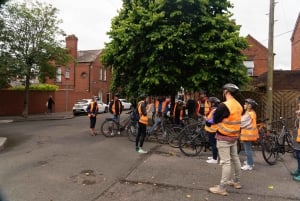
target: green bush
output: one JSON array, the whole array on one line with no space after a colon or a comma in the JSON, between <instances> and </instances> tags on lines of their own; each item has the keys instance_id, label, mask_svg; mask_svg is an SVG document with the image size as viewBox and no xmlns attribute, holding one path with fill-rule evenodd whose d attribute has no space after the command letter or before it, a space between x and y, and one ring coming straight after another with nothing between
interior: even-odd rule
<instances>
[{"instance_id":1,"label":"green bush","mask_svg":"<svg viewBox=\"0 0 300 201\"><path fill-rule=\"evenodd\" d=\"M56 91L58 88L58 86L49 84L37 84L33 85L30 85L29 88L30 91ZM8 89L10 90L14 90L23 91L25 90L25 86L15 86L17 87L12 87Z\"/></svg>"}]
</instances>

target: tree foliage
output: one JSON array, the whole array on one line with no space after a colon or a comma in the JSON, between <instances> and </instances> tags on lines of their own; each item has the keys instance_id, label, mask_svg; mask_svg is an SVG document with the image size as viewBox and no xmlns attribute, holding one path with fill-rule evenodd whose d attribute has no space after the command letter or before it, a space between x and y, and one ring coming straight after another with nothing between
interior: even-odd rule
<instances>
[{"instance_id":1,"label":"tree foliage","mask_svg":"<svg viewBox=\"0 0 300 201\"><path fill-rule=\"evenodd\" d=\"M62 22L56 17L58 10L50 5L37 2L13 3L7 2L0 11L0 24L4 25L0 32L0 58L1 60L0 69L6 81L11 78L17 78L24 79L25 87L24 112L23 113L26 117L28 113L28 91L31 79L38 77L42 82L46 77L55 78L56 74L56 68L54 68L50 61L55 61L57 65L61 65L67 63L70 59L65 48L62 47L63 42L56 39L57 38L64 35L63 31L57 26Z\"/></svg>"},{"instance_id":2,"label":"tree foliage","mask_svg":"<svg viewBox=\"0 0 300 201\"><path fill-rule=\"evenodd\" d=\"M243 64L244 58L240 51L248 46L245 38L239 36L239 31L240 27L231 19L232 15L228 10L231 6L230 2L226 0L177 0L173 1L165 0L123 0L123 6L118 15L112 21L111 29L108 34L112 40L105 46L101 59L102 63L108 67L113 67L113 71L112 90L119 90L119 87L124 90L127 94L134 95L137 93L145 92L153 95L168 94L175 94L182 87L186 90L193 92L197 91L201 88L213 93L225 83L230 82L240 85L247 83L248 79L245 66Z\"/></svg>"}]
</instances>

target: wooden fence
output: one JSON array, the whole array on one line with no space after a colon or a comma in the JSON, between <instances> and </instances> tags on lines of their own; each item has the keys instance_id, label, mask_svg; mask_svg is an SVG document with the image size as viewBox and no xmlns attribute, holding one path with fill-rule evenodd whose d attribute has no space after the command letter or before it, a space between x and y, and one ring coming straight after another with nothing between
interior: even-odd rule
<instances>
[{"instance_id":1,"label":"wooden fence","mask_svg":"<svg viewBox=\"0 0 300 201\"><path fill-rule=\"evenodd\" d=\"M295 112L298 109L296 100L300 95L300 89L299 91L291 90L282 90L278 91L273 91L273 108L272 121L275 121L280 119L280 117L287 118L291 118L289 119L288 120L288 126L289 128L293 128L296 117ZM257 101L259 105L256 112L257 112L257 118L261 120L265 119L266 117L267 101L267 94L265 93L251 92L242 92L239 98L240 99L251 98ZM280 124L273 125L277 128L280 127Z\"/></svg>"}]
</instances>

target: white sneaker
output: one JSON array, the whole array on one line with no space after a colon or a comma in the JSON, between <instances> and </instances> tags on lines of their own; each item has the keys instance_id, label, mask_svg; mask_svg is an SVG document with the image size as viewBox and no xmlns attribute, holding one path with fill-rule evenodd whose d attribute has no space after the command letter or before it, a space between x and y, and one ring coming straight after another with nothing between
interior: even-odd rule
<instances>
[{"instance_id":1,"label":"white sneaker","mask_svg":"<svg viewBox=\"0 0 300 201\"><path fill-rule=\"evenodd\" d=\"M117 133L119 136L121 134L119 130Z\"/></svg>"},{"instance_id":2,"label":"white sneaker","mask_svg":"<svg viewBox=\"0 0 300 201\"><path fill-rule=\"evenodd\" d=\"M206 160L207 163L216 164L218 163L218 160L216 160L212 158L213 159Z\"/></svg>"},{"instance_id":3,"label":"white sneaker","mask_svg":"<svg viewBox=\"0 0 300 201\"><path fill-rule=\"evenodd\" d=\"M248 165L247 162L248 161L244 161L243 165L244 164L243 166ZM254 163L252 166L253 169L254 165Z\"/></svg>"},{"instance_id":4,"label":"white sneaker","mask_svg":"<svg viewBox=\"0 0 300 201\"><path fill-rule=\"evenodd\" d=\"M138 153L144 154L148 153L148 152L144 150L140 147L138 151Z\"/></svg>"},{"instance_id":5,"label":"white sneaker","mask_svg":"<svg viewBox=\"0 0 300 201\"><path fill-rule=\"evenodd\" d=\"M249 165L245 165L240 168L243 170L252 170L253 168L253 167Z\"/></svg>"}]
</instances>

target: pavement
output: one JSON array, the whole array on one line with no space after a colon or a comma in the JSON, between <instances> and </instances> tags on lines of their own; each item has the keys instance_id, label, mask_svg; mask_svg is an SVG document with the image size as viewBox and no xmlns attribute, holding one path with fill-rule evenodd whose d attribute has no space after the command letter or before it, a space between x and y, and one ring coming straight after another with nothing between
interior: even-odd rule
<instances>
[{"instance_id":1,"label":"pavement","mask_svg":"<svg viewBox=\"0 0 300 201\"><path fill-rule=\"evenodd\" d=\"M58 120L69 119L74 117L72 112L62 112L60 113L42 114L38 114L30 115L26 118L22 116L0 116L0 124L16 122L33 121L53 120ZM4 149L7 142L7 138L5 137L0 137L0 151Z\"/></svg>"}]
</instances>

